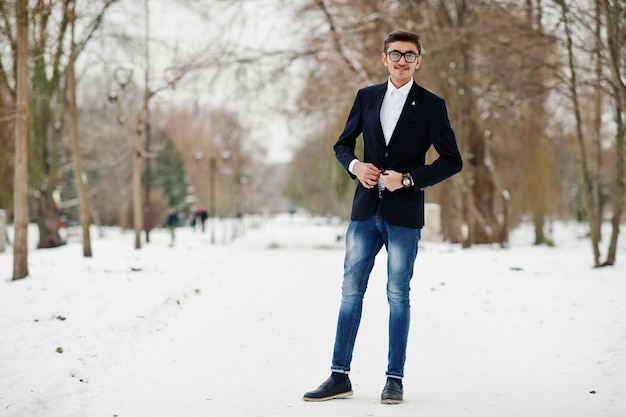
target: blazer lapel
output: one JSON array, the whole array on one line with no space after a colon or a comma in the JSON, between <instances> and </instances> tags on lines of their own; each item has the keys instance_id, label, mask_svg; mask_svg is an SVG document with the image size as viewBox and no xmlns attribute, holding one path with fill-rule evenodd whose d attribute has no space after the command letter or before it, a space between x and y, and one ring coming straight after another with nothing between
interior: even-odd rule
<instances>
[{"instance_id":1,"label":"blazer lapel","mask_svg":"<svg viewBox=\"0 0 626 417\"><path fill-rule=\"evenodd\" d=\"M378 140L385 144L385 140L381 122L380 121L380 113L387 88L387 82L380 85L376 92L376 97L375 95L376 103L375 108L377 112L376 116L377 124L377 132Z\"/></svg>"},{"instance_id":2,"label":"blazer lapel","mask_svg":"<svg viewBox=\"0 0 626 417\"><path fill-rule=\"evenodd\" d=\"M413 84L410 90L405 103L402 111L392 135L389 144L390 145L402 130L407 121L409 120L419 104L418 96L419 90L417 83L413 80Z\"/></svg>"}]
</instances>

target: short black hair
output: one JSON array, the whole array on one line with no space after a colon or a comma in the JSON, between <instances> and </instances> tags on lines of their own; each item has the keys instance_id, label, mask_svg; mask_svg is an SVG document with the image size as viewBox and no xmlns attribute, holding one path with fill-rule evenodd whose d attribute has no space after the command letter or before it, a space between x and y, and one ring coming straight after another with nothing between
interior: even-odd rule
<instances>
[{"instance_id":1,"label":"short black hair","mask_svg":"<svg viewBox=\"0 0 626 417\"><path fill-rule=\"evenodd\" d=\"M393 42L400 41L404 41L411 42L415 44L417 48L418 55L421 55L421 46L420 42L419 37L416 33L404 31L395 31L390 33L384 42L383 48L383 52L387 52L388 45Z\"/></svg>"}]
</instances>

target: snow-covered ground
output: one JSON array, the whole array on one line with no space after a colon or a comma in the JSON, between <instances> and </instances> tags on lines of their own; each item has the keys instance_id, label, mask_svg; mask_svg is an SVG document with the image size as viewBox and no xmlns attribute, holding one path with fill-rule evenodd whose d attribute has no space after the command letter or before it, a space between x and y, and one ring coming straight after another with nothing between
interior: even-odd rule
<instances>
[{"instance_id":1,"label":"snow-covered ground","mask_svg":"<svg viewBox=\"0 0 626 417\"><path fill-rule=\"evenodd\" d=\"M344 224L300 216L282 215L264 223L230 244L211 245L209 235L178 228L176 244L171 247L165 230L153 230L150 244L134 251L132 232L104 228L102 237L93 229L93 259L82 258L82 246L74 237L66 247L29 252L30 277L11 283L12 247L0 256L0 417L228 417L331 416L512 417L626 417L626 237L622 236L617 267L592 269L590 244L581 225L555 224L556 247L533 246L529 228L514 231L510 249L483 246L466 249L445 243L421 242L412 288L412 321L405 381L405 404L392 406L379 404L386 366L387 307L384 290L386 254L381 252L371 278L352 367L353 398L319 403L302 402L302 393L315 388L328 376L342 276Z\"/></svg>"}]
</instances>

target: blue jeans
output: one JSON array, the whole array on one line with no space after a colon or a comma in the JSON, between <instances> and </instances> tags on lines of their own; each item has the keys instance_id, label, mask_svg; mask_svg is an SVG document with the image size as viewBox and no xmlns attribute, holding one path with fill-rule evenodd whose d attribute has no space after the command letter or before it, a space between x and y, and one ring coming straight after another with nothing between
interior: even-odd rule
<instances>
[{"instance_id":1,"label":"blue jeans","mask_svg":"<svg viewBox=\"0 0 626 417\"><path fill-rule=\"evenodd\" d=\"M387 377L403 378L410 320L410 282L418 249L418 244L421 234L421 229L408 228L389 224L377 214L365 221L351 221L346 234L346 250L342 294L331 369L334 372L349 373L355 341L361 318L363 299L377 254L384 244L388 253L388 262L387 297L389 305L389 344Z\"/></svg>"}]
</instances>

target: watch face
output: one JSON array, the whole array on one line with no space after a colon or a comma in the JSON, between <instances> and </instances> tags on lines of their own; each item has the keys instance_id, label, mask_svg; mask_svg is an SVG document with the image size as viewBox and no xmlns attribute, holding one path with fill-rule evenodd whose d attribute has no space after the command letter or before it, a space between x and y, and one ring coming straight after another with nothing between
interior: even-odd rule
<instances>
[{"instance_id":1,"label":"watch face","mask_svg":"<svg viewBox=\"0 0 626 417\"><path fill-rule=\"evenodd\" d=\"M410 179L406 177L405 176L402 180L402 184L405 186L411 185L410 184Z\"/></svg>"}]
</instances>

